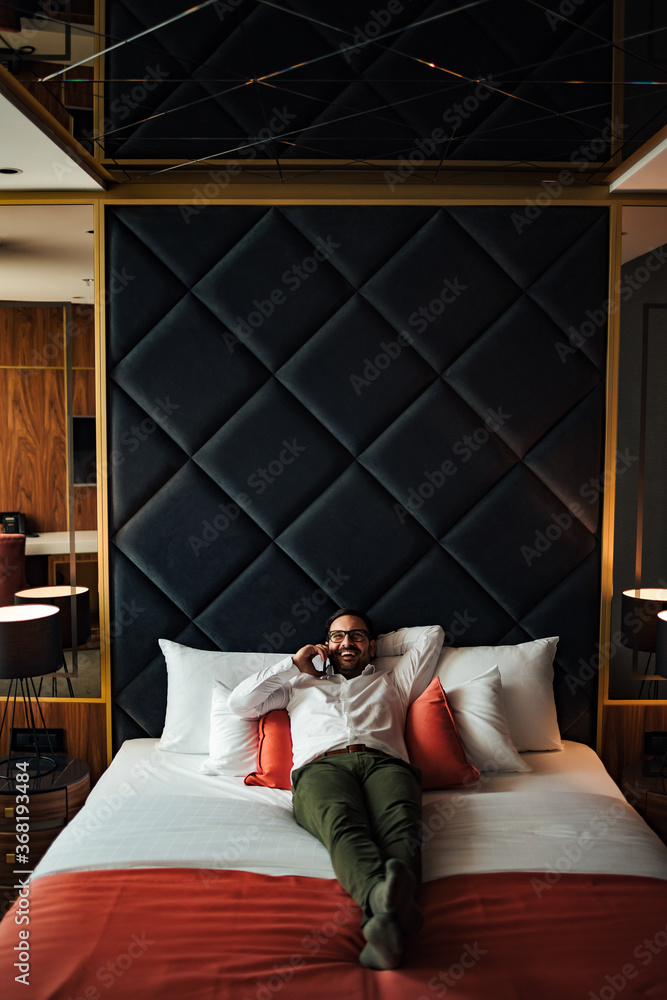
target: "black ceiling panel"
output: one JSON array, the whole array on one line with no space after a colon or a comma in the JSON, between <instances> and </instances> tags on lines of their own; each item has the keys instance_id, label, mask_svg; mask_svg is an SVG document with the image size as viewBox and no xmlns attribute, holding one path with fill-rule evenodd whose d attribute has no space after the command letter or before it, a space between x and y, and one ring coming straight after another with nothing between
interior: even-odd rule
<instances>
[{"instance_id":1,"label":"black ceiling panel","mask_svg":"<svg viewBox=\"0 0 667 1000\"><path fill-rule=\"evenodd\" d=\"M611 150L613 7L611 0L571 4L566 12L521 0L476 0L466 3L421 0L385 6L367 1L328 5L309 0L289 0L279 5L252 0L237 4L217 3L201 8L174 0L156 6L151 0L117 0L106 5L108 38L127 42L108 51L106 65L104 148L107 157L122 160L220 160L325 164L332 159L355 165L396 161L414 169L422 161L568 162L594 141L602 142L596 160L605 162ZM655 84L641 94L652 115ZM644 80L659 79L643 60Z\"/></svg>"}]
</instances>

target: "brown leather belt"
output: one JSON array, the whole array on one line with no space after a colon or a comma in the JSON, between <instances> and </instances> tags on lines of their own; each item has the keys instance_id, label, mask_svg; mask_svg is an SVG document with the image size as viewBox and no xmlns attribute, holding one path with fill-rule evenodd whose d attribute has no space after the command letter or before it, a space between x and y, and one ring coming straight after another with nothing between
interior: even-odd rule
<instances>
[{"instance_id":1,"label":"brown leather belt","mask_svg":"<svg viewBox=\"0 0 667 1000\"><path fill-rule=\"evenodd\" d=\"M330 756L338 755L348 753L365 752L388 757L392 756L379 749L361 744L355 744L342 748L331 750L324 753L313 759L311 763Z\"/></svg>"}]
</instances>

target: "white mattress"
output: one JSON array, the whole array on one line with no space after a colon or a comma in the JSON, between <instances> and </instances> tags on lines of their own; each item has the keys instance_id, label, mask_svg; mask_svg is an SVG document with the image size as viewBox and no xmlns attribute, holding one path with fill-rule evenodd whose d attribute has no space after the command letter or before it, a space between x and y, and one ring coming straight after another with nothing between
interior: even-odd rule
<instances>
[{"instance_id":1,"label":"white mattress","mask_svg":"<svg viewBox=\"0 0 667 1000\"><path fill-rule=\"evenodd\" d=\"M242 779L203 775L198 769L205 757L157 751L156 740L140 739L126 742L89 797L85 807L61 833L37 867L34 878L53 873L127 867L195 867L205 869L233 868L273 875L299 875L334 878L328 855L320 843L293 821L290 791L245 786ZM461 873L517 870L547 874L546 885L562 872L617 873L667 878L667 849L627 803L593 751L580 743L565 742L563 751L523 754L533 772L485 776L473 788L425 793L423 813L424 880Z\"/></svg>"}]
</instances>

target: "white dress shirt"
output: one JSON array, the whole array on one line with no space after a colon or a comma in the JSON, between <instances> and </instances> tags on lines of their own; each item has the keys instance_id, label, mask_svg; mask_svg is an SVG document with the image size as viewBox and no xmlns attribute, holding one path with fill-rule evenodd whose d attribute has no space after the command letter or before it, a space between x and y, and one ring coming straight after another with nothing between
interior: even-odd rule
<instances>
[{"instance_id":1,"label":"white dress shirt","mask_svg":"<svg viewBox=\"0 0 667 1000\"><path fill-rule=\"evenodd\" d=\"M399 659L398 665L392 670L376 669L373 664L367 665L359 676L348 679L338 673L323 673L319 678L301 672L290 657L262 670L239 684L229 697L228 705L233 712L245 718L257 718L275 709L287 709L291 726L294 768L299 767L329 750L356 744L364 744L409 762L404 739L404 729L408 706L425 690L432 677L439 650L426 649L432 641L426 635Z\"/></svg>"}]
</instances>

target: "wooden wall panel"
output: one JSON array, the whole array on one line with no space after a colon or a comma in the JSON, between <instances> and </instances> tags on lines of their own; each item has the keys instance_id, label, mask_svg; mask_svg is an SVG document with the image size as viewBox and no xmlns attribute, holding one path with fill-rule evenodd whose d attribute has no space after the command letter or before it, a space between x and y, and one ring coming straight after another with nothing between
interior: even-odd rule
<instances>
[{"instance_id":1,"label":"wooden wall panel","mask_svg":"<svg viewBox=\"0 0 667 1000\"><path fill-rule=\"evenodd\" d=\"M64 382L62 369L0 369L0 426L2 430L2 461L0 465L0 500L5 510L22 510L28 517L30 529L37 531L67 530L67 518L65 490L66 450Z\"/></svg>"},{"instance_id":2,"label":"wooden wall panel","mask_svg":"<svg viewBox=\"0 0 667 1000\"><path fill-rule=\"evenodd\" d=\"M94 369L95 357L94 305L83 304L72 306L72 364L74 368L89 368Z\"/></svg>"},{"instance_id":3,"label":"wooden wall panel","mask_svg":"<svg viewBox=\"0 0 667 1000\"><path fill-rule=\"evenodd\" d=\"M76 416L95 416L95 374L93 369L78 369L73 372L72 414Z\"/></svg>"},{"instance_id":4,"label":"wooden wall panel","mask_svg":"<svg viewBox=\"0 0 667 1000\"><path fill-rule=\"evenodd\" d=\"M74 490L75 522L77 530L96 530L97 526L97 491L96 486L76 486Z\"/></svg>"},{"instance_id":5,"label":"wooden wall panel","mask_svg":"<svg viewBox=\"0 0 667 1000\"><path fill-rule=\"evenodd\" d=\"M643 756L644 733L648 731L667 730L667 705L653 705L648 702L641 704L607 704L604 709L601 742L601 757L607 769L616 782L620 783L622 769L627 765L641 760Z\"/></svg>"},{"instance_id":6,"label":"wooden wall panel","mask_svg":"<svg viewBox=\"0 0 667 1000\"><path fill-rule=\"evenodd\" d=\"M65 729L65 752L69 755L84 760L91 768L91 785L97 781L107 766L106 745L106 705L101 702L78 702L67 699L55 701L46 701L39 699L46 725ZM15 726L23 728L26 724L22 705L17 702ZM0 755L6 754L9 740L9 728L6 723L0 744ZM0 709L4 709L4 699L1 700Z\"/></svg>"},{"instance_id":7,"label":"wooden wall panel","mask_svg":"<svg viewBox=\"0 0 667 1000\"><path fill-rule=\"evenodd\" d=\"M64 349L64 306L0 306L0 429L3 460L0 470L0 509L26 512L30 529L38 532L68 530L66 484L67 480ZM93 306L84 304L72 307L73 415L95 416L95 338ZM96 529L96 489L75 490L75 516L78 529Z\"/></svg>"},{"instance_id":8,"label":"wooden wall panel","mask_svg":"<svg viewBox=\"0 0 667 1000\"><path fill-rule=\"evenodd\" d=\"M63 343L64 317L63 307L2 306L0 310L0 366L41 367L62 367L64 363Z\"/></svg>"}]
</instances>

